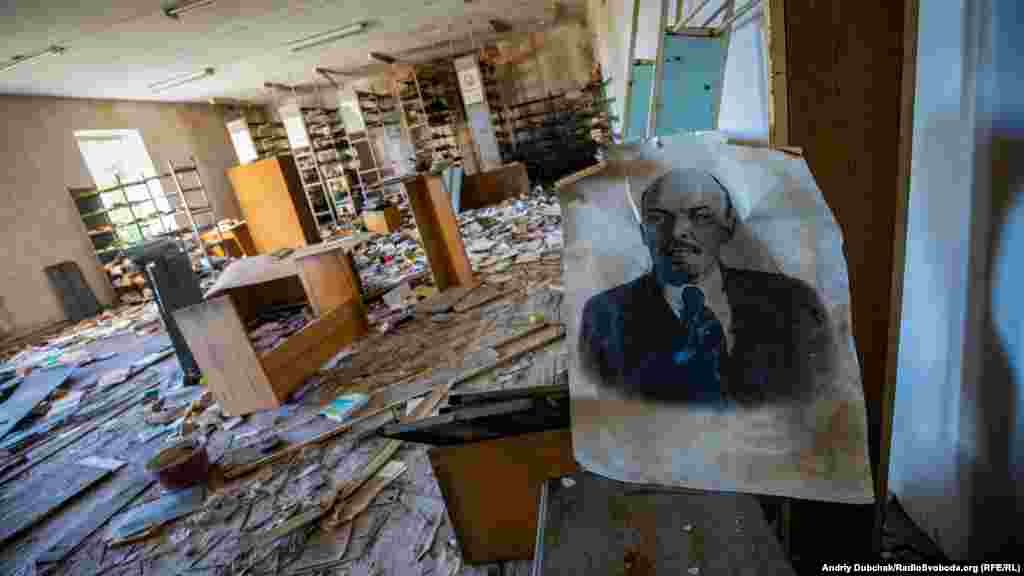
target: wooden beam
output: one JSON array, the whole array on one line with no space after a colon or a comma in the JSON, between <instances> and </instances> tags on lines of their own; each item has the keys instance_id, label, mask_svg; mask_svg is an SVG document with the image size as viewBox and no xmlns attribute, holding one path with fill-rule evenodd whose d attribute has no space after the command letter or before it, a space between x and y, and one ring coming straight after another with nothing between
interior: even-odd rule
<instances>
[{"instance_id":1,"label":"wooden beam","mask_svg":"<svg viewBox=\"0 0 1024 576\"><path fill-rule=\"evenodd\" d=\"M906 246L906 227L912 156L913 128L913 105L915 96L918 18L919 0L904 0L903 59L901 73L900 93L898 190L893 226L892 269L890 293L889 327L885 379L883 383L881 407L881 426L878 469L876 477L876 508L873 550L880 551L882 526L888 491L888 475L891 447L893 410L896 388Z\"/></svg>"},{"instance_id":2,"label":"wooden beam","mask_svg":"<svg viewBox=\"0 0 1024 576\"><path fill-rule=\"evenodd\" d=\"M773 147L789 146L787 81L786 70L786 53L785 0L766 0L764 4L764 16L762 20L763 32L768 49L769 95L768 109L769 121L769 144Z\"/></svg>"}]
</instances>

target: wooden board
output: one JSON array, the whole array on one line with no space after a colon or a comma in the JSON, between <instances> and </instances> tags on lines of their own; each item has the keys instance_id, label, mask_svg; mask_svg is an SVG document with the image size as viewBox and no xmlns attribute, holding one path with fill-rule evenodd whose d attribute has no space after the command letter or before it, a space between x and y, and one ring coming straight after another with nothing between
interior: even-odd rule
<instances>
[{"instance_id":1,"label":"wooden board","mask_svg":"<svg viewBox=\"0 0 1024 576\"><path fill-rule=\"evenodd\" d=\"M269 283L276 280L297 276L298 270L289 259L278 259L268 254L265 254L231 262L218 277L216 283L204 294L208 299L225 293L231 289Z\"/></svg>"},{"instance_id":2,"label":"wooden board","mask_svg":"<svg viewBox=\"0 0 1024 576\"><path fill-rule=\"evenodd\" d=\"M221 296L174 312L174 317L208 384L209 389L226 414L234 416L277 407L279 403L272 387L248 339L246 330L229 296Z\"/></svg>"},{"instance_id":3,"label":"wooden board","mask_svg":"<svg viewBox=\"0 0 1024 576\"><path fill-rule=\"evenodd\" d=\"M481 285L480 282L476 280L468 285L452 287L425 300L417 305L417 311L422 313L436 314L450 312L464 298Z\"/></svg>"},{"instance_id":4,"label":"wooden board","mask_svg":"<svg viewBox=\"0 0 1024 576\"><path fill-rule=\"evenodd\" d=\"M355 298L337 307L291 336L276 348L262 355L261 364L278 400L283 401L308 377L342 348L370 330L361 299Z\"/></svg>"},{"instance_id":5,"label":"wooden board","mask_svg":"<svg viewBox=\"0 0 1024 576\"><path fill-rule=\"evenodd\" d=\"M455 311L460 313L468 311L511 295L517 292L517 288L509 288L499 285L488 284L474 291L470 294L458 301L454 306Z\"/></svg>"},{"instance_id":6,"label":"wooden board","mask_svg":"<svg viewBox=\"0 0 1024 576\"><path fill-rule=\"evenodd\" d=\"M570 429L562 429L458 446L431 448L428 454L465 561L472 564L533 558L537 527L537 506L541 485L545 480L574 472L579 469L574 461Z\"/></svg>"},{"instance_id":7,"label":"wooden board","mask_svg":"<svg viewBox=\"0 0 1024 576\"><path fill-rule=\"evenodd\" d=\"M256 318L260 312L276 307L303 304L308 302L305 289L300 278L294 275L264 283L229 289L224 292L230 296L241 319L246 323Z\"/></svg>"},{"instance_id":8,"label":"wooden board","mask_svg":"<svg viewBox=\"0 0 1024 576\"><path fill-rule=\"evenodd\" d=\"M110 469L87 466L71 463L67 463L65 468L60 489L37 494L33 497L22 497L10 499L0 511L0 515L4 520L0 525L0 543L5 542L48 516L73 498L113 474Z\"/></svg>"},{"instance_id":9,"label":"wooden board","mask_svg":"<svg viewBox=\"0 0 1024 576\"><path fill-rule=\"evenodd\" d=\"M807 164L842 229L852 303L852 330L857 346L866 404L870 458L876 483L880 473L881 420L892 317L892 281L894 270L893 250L901 210L900 156L905 4L901 2L850 3L842 2L801 2L789 0L784 3L789 145L802 147ZM867 557L870 553L874 509L855 506L796 501L793 505L793 552L812 564L816 561L841 555ZM850 536L839 541L817 528L825 524L845 525Z\"/></svg>"},{"instance_id":10,"label":"wooden board","mask_svg":"<svg viewBox=\"0 0 1024 576\"><path fill-rule=\"evenodd\" d=\"M782 576L796 574L785 559L781 547L770 531L756 498L749 495L669 489L617 482L586 472L578 472L563 480L546 481L540 500L540 527L536 535L538 547L534 562L534 575L586 574L590 576L677 574L769 574Z\"/></svg>"},{"instance_id":11,"label":"wooden board","mask_svg":"<svg viewBox=\"0 0 1024 576\"><path fill-rule=\"evenodd\" d=\"M294 258L307 297L315 316L322 316L349 301L361 301L361 282L352 262L350 254L341 247L337 249Z\"/></svg>"},{"instance_id":12,"label":"wooden board","mask_svg":"<svg viewBox=\"0 0 1024 576\"><path fill-rule=\"evenodd\" d=\"M75 369L68 367L58 367L46 370L33 370L22 382L7 400L0 407L0 438L4 437L34 409L36 405L48 396L68 378Z\"/></svg>"},{"instance_id":13,"label":"wooden board","mask_svg":"<svg viewBox=\"0 0 1024 576\"><path fill-rule=\"evenodd\" d=\"M228 174L256 249L264 255L281 248L293 248L321 241L315 221L303 192L297 169L291 156L278 156L230 168Z\"/></svg>"},{"instance_id":14,"label":"wooden board","mask_svg":"<svg viewBox=\"0 0 1024 576\"><path fill-rule=\"evenodd\" d=\"M897 375L905 263L907 214L912 156L913 128L913 111L915 94L917 42L908 40L917 37L919 0L905 0L903 58L900 119L899 184L893 235L893 261L890 294L891 299L886 374L881 400L880 414L881 422L879 463L876 476L875 493L888 495L888 479L892 438L892 423ZM880 551L884 508L888 502L887 498L878 498L876 503L873 551Z\"/></svg>"},{"instance_id":15,"label":"wooden board","mask_svg":"<svg viewBox=\"0 0 1024 576\"><path fill-rule=\"evenodd\" d=\"M367 229L371 232L382 234L387 234L399 230L401 225L401 216L397 207L389 206L381 210L376 210L364 211L362 217Z\"/></svg>"},{"instance_id":16,"label":"wooden board","mask_svg":"<svg viewBox=\"0 0 1024 576\"><path fill-rule=\"evenodd\" d=\"M451 286L471 284L474 280L470 263L466 254L456 218L440 178L433 175L422 175L403 180L403 185L410 204L437 288L442 291Z\"/></svg>"},{"instance_id":17,"label":"wooden board","mask_svg":"<svg viewBox=\"0 0 1024 576\"><path fill-rule=\"evenodd\" d=\"M571 426L569 398L567 393L563 396L540 399L524 398L453 408L437 416L410 423L389 424L381 428L379 434L385 437L439 446L449 446L510 437L516 435L566 428Z\"/></svg>"}]
</instances>

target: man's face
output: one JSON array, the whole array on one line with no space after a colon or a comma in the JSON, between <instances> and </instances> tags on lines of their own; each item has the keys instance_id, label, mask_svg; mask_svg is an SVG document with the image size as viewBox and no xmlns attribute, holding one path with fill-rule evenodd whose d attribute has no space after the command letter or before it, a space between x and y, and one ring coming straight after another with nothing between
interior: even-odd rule
<instances>
[{"instance_id":1,"label":"man's face","mask_svg":"<svg viewBox=\"0 0 1024 576\"><path fill-rule=\"evenodd\" d=\"M726 223L727 201L725 192L709 174L693 170L670 172L657 186L648 191L643 200L644 241L650 251L656 278L660 284L677 286L698 281L717 265L721 245L729 238Z\"/></svg>"}]
</instances>

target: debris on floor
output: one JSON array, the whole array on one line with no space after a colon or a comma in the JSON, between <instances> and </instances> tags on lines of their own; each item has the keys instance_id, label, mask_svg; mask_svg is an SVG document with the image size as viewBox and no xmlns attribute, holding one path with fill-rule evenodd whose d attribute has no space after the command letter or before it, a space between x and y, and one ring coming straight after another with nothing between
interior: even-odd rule
<instances>
[{"instance_id":1,"label":"debris on floor","mask_svg":"<svg viewBox=\"0 0 1024 576\"><path fill-rule=\"evenodd\" d=\"M126 307L9 353L0 370L0 389L16 393L49 367L66 367L70 376L30 407L34 412L9 433L0 436L0 516L24 509L54 510L25 535L0 550L0 573L14 573L27 565L40 574L319 574L487 574L487 570L464 565L424 445L377 437L387 424L419 422L445 409L452 391L475 392L551 383L565 370L564 332L559 323L562 295L549 287L560 283L560 219L555 198L536 194L458 216L479 283L439 292L431 285L426 260L414 234L405 231L369 240L355 254L364 288L370 299L371 332L340 350L278 408L241 417L226 413L201 386L184 386L163 332L150 330L160 322L154 305ZM311 313L305 308L262 309L259 322L247 327L256 351L267 351L307 324ZM43 499L71 482L65 470L92 457L94 463L115 458L127 464L98 478L72 502ZM46 530L52 537L41 538L31 530ZM175 471L187 476L175 484Z\"/></svg>"}]
</instances>

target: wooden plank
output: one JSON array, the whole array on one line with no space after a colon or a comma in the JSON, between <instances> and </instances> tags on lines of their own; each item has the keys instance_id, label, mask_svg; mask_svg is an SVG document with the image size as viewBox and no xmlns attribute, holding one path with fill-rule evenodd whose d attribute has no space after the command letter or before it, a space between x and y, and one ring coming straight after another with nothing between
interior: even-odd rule
<instances>
[{"instance_id":1,"label":"wooden plank","mask_svg":"<svg viewBox=\"0 0 1024 576\"><path fill-rule=\"evenodd\" d=\"M405 190L436 285L442 291L451 286L470 284L474 281L470 264L459 231L456 219L439 177L433 175L416 177L403 180Z\"/></svg>"},{"instance_id":2,"label":"wooden plank","mask_svg":"<svg viewBox=\"0 0 1024 576\"><path fill-rule=\"evenodd\" d=\"M340 506L334 519L337 523L342 524L353 520L368 508L373 499L385 488L407 470L407 465L399 461L391 461L378 471L357 490Z\"/></svg>"},{"instance_id":3,"label":"wooden plank","mask_svg":"<svg viewBox=\"0 0 1024 576\"><path fill-rule=\"evenodd\" d=\"M549 396L565 396L569 394L569 388L567 383L563 384L544 385L504 390L456 394L450 395L449 404L453 406L464 406L494 402L500 402L523 398L543 398Z\"/></svg>"},{"instance_id":4,"label":"wooden plank","mask_svg":"<svg viewBox=\"0 0 1024 576\"><path fill-rule=\"evenodd\" d=\"M471 264L467 256L457 219L452 208L449 198L439 178L434 177L428 180L428 186L435 221L439 227L440 234L445 250L450 277L450 284L459 285L469 285L475 281ZM438 286L439 290L444 288Z\"/></svg>"},{"instance_id":5,"label":"wooden plank","mask_svg":"<svg viewBox=\"0 0 1024 576\"><path fill-rule=\"evenodd\" d=\"M431 393L431 400L424 401L417 409L417 415L422 405L436 405L437 387L424 390L417 390L402 397L383 404L378 403L377 398L382 398L384 394L380 393L371 398L370 402L359 411L348 421L309 440L286 447L257 461L225 470L225 478L233 479L252 472L264 466L299 452L304 448L328 441L381 414L388 412L405 405L408 401ZM444 387L446 383L437 386Z\"/></svg>"},{"instance_id":6,"label":"wooden plank","mask_svg":"<svg viewBox=\"0 0 1024 576\"><path fill-rule=\"evenodd\" d=\"M919 0L904 0L903 58L901 75L899 133L899 192L896 205L893 236L893 260L890 291L889 339L887 348L886 375L880 408L881 426L879 464L876 476L876 495L888 495L888 478L892 437L892 423L898 363L899 339L903 294L903 283L905 266L907 210L910 185L913 133L913 114L916 74L918 14ZM884 508L888 502L887 497L879 497L876 504L874 538L872 548L876 553L880 550Z\"/></svg>"},{"instance_id":7,"label":"wooden plank","mask_svg":"<svg viewBox=\"0 0 1024 576\"><path fill-rule=\"evenodd\" d=\"M245 328L229 296L221 296L174 312L175 319L207 382L209 389L227 415L234 416L278 407L279 402L254 350L249 342Z\"/></svg>"},{"instance_id":8,"label":"wooden plank","mask_svg":"<svg viewBox=\"0 0 1024 576\"><path fill-rule=\"evenodd\" d=\"M461 313L471 310L509 296L518 292L519 288L506 288L502 286L489 284L480 289L476 290L469 296L460 300L455 305L455 311Z\"/></svg>"},{"instance_id":9,"label":"wooden plank","mask_svg":"<svg viewBox=\"0 0 1024 576\"><path fill-rule=\"evenodd\" d=\"M417 305L417 311L421 313L437 314L449 312L464 298L481 285L480 280L475 280L468 285L451 287L422 302Z\"/></svg>"},{"instance_id":10,"label":"wooden plank","mask_svg":"<svg viewBox=\"0 0 1024 576\"><path fill-rule=\"evenodd\" d=\"M8 434L41 402L69 378L74 371L74 367L59 367L43 370L34 370L25 377L23 381L7 400L0 407L0 439Z\"/></svg>"},{"instance_id":11,"label":"wooden plank","mask_svg":"<svg viewBox=\"0 0 1024 576\"><path fill-rule=\"evenodd\" d=\"M0 516L5 519L0 525L0 543L6 542L55 512L73 498L110 476L113 471L107 468L98 468L68 462L60 479L65 483L57 490L45 491L30 499L17 498L12 501L13 506L6 506L0 510Z\"/></svg>"},{"instance_id":12,"label":"wooden plank","mask_svg":"<svg viewBox=\"0 0 1024 576\"><path fill-rule=\"evenodd\" d=\"M314 315L320 317L351 300L361 302L360 280L352 266L349 254L340 247L328 252L322 252L294 259L304 288Z\"/></svg>"},{"instance_id":13,"label":"wooden plank","mask_svg":"<svg viewBox=\"0 0 1024 576\"><path fill-rule=\"evenodd\" d=\"M229 289L265 284L277 280L297 276L298 272L293 263L287 259L278 259L268 254L264 254L232 262L227 266L217 279L216 283L205 293L206 298L210 298L226 293Z\"/></svg>"},{"instance_id":14,"label":"wooden plank","mask_svg":"<svg viewBox=\"0 0 1024 576\"><path fill-rule=\"evenodd\" d=\"M438 416L407 423L388 424L380 429L379 436L439 446L449 446L502 438L569 427L571 423L569 398L567 394L560 397L536 398L524 398L469 406L452 409Z\"/></svg>"},{"instance_id":15,"label":"wooden plank","mask_svg":"<svg viewBox=\"0 0 1024 576\"><path fill-rule=\"evenodd\" d=\"M872 476L877 479L880 471L882 409L889 352L893 300L891 290L894 270L893 251L900 198L900 129L902 68L904 59L904 4L900 2L858 3L785 2L786 60L790 145L802 147L807 164L842 230L851 296L852 333L856 342L865 399ZM875 508L797 501L793 503L793 553L811 563L832 556L869 556ZM852 536L839 542L814 528L826 522L845 525Z\"/></svg>"},{"instance_id":16,"label":"wooden plank","mask_svg":"<svg viewBox=\"0 0 1024 576\"><path fill-rule=\"evenodd\" d=\"M533 572L536 576L560 574L584 574L596 576L627 574L795 574L767 524L757 500L749 495L669 489L617 482L586 472L577 472L564 479L546 480L543 489L538 545Z\"/></svg>"},{"instance_id":17,"label":"wooden plank","mask_svg":"<svg viewBox=\"0 0 1024 576\"><path fill-rule=\"evenodd\" d=\"M401 223L401 216L397 207L389 206L381 210L370 210L364 211L362 216L366 228L371 232L382 234L386 234L394 232L400 229Z\"/></svg>"},{"instance_id":18,"label":"wooden plank","mask_svg":"<svg viewBox=\"0 0 1024 576\"><path fill-rule=\"evenodd\" d=\"M432 448L428 454L464 559L471 564L532 558L537 530L537 503L542 481L578 471L573 455L571 430L561 429L457 446Z\"/></svg>"},{"instance_id":19,"label":"wooden plank","mask_svg":"<svg viewBox=\"0 0 1024 576\"><path fill-rule=\"evenodd\" d=\"M57 563L76 551L83 541L96 531L112 517L123 509L135 498L144 492L155 483L155 479L144 473L137 473L118 483L120 487L115 491L110 499L99 502L84 514L81 520L63 532L59 538L51 543L48 548L35 559L38 564Z\"/></svg>"},{"instance_id":20,"label":"wooden plank","mask_svg":"<svg viewBox=\"0 0 1024 576\"><path fill-rule=\"evenodd\" d=\"M342 348L370 330L361 299L355 298L341 305L288 338L276 348L264 354L261 359L263 369L278 400L282 401L308 377Z\"/></svg>"},{"instance_id":21,"label":"wooden plank","mask_svg":"<svg viewBox=\"0 0 1024 576\"><path fill-rule=\"evenodd\" d=\"M306 293L300 278L295 275L266 282L242 287L230 288L224 292L231 296L237 312L244 324L257 318L261 312L271 308L293 305L303 305L308 301Z\"/></svg>"},{"instance_id":22,"label":"wooden plank","mask_svg":"<svg viewBox=\"0 0 1024 576\"><path fill-rule=\"evenodd\" d=\"M768 104L769 122L769 144L773 147L789 146L789 129L788 98L786 68L785 0L767 0L761 3L764 14L762 18L764 34L766 38L769 80L769 100Z\"/></svg>"}]
</instances>

